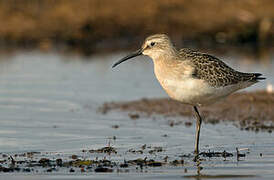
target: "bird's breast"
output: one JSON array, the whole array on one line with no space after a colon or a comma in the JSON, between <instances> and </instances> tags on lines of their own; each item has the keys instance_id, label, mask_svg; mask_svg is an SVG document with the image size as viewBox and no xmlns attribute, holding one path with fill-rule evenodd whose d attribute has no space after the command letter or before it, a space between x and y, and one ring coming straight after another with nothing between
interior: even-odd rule
<instances>
[{"instance_id":1,"label":"bird's breast","mask_svg":"<svg viewBox=\"0 0 274 180\"><path fill-rule=\"evenodd\" d=\"M208 83L201 79L193 78L192 76L193 68L189 66L182 64L175 66L172 67L167 65L160 62L156 62L155 64L154 62L154 71L157 78L159 82L163 88L172 99L179 101L183 103L195 105L201 104L205 104L208 98L212 96L214 93L214 88L210 87Z\"/></svg>"},{"instance_id":2,"label":"bird's breast","mask_svg":"<svg viewBox=\"0 0 274 180\"><path fill-rule=\"evenodd\" d=\"M202 80L193 79L189 78L182 78L181 80L167 79L162 79L160 82L163 88L172 99L177 100L184 103L196 105L197 104L201 104L204 100L205 99L212 94L212 89L205 84Z\"/></svg>"}]
</instances>

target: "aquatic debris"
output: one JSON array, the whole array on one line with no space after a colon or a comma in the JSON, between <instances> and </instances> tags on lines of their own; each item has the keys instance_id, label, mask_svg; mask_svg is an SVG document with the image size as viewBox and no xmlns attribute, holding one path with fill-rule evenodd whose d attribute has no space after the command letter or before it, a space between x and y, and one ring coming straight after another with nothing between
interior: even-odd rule
<instances>
[{"instance_id":1,"label":"aquatic debris","mask_svg":"<svg viewBox=\"0 0 274 180\"><path fill-rule=\"evenodd\" d=\"M139 159L131 160L127 161L127 163L135 165L145 164L146 163L146 159L148 158L141 159L143 158L137 158Z\"/></svg>"},{"instance_id":2,"label":"aquatic debris","mask_svg":"<svg viewBox=\"0 0 274 180\"><path fill-rule=\"evenodd\" d=\"M92 149L88 151L91 153L113 153L117 154L117 152L115 148L110 146L106 146L108 147L104 147L99 149L94 150Z\"/></svg>"},{"instance_id":3,"label":"aquatic debris","mask_svg":"<svg viewBox=\"0 0 274 180\"><path fill-rule=\"evenodd\" d=\"M170 127L172 127L176 125L179 125L183 123L183 121L179 121L169 120L168 123Z\"/></svg>"},{"instance_id":4,"label":"aquatic debris","mask_svg":"<svg viewBox=\"0 0 274 180\"><path fill-rule=\"evenodd\" d=\"M20 171L20 169L18 168L14 168L10 167L8 168L4 167L0 167L0 172L5 172L5 173L9 172Z\"/></svg>"},{"instance_id":5,"label":"aquatic debris","mask_svg":"<svg viewBox=\"0 0 274 180\"><path fill-rule=\"evenodd\" d=\"M169 157L167 156L165 156L163 160L164 160L165 164L167 162Z\"/></svg>"},{"instance_id":6,"label":"aquatic debris","mask_svg":"<svg viewBox=\"0 0 274 180\"><path fill-rule=\"evenodd\" d=\"M21 154L23 155L17 155L20 156L24 156L30 158L32 158L34 155L41 154L41 152L36 152L32 151L34 152L28 152Z\"/></svg>"},{"instance_id":7,"label":"aquatic debris","mask_svg":"<svg viewBox=\"0 0 274 180\"><path fill-rule=\"evenodd\" d=\"M141 145L141 149L137 150L139 149L134 149L132 148L127 151L128 152L136 154L143 154L144 152L148 152L149 154L153 154L159 152L161 152L166 151L162 148L164 147L157 147L147 146L145 143L142 147Z\"/></svg>"},{"instance_id":8,"label":"aquatic debris","mask_svg":"<svg viewBox=\"0 0 274 180\"><path fill-rule=\"evenodd\" d=\"M113 130L114 129L118 129L119 127L119 125L112 125Z\"/></svg>"},{"instance_id":9,"label":"aquatic debris","mask_svg":"<svg viewBox=\"0 0 274 180\"><path fill-rule=\"evenodd\" d=\"M134 120L138 119L140 116L140 115L136 113L134 114L128 114L131 119Z\"/></svg>"},{"instance_id":10,"label":"aquatic debris","mask_svg":"<svg viewBox=\"0 0 274 180\"><path fill-rule=\"evenodd\" d=\"M56 171L56 168L50 168L45 171L48 172Z\"/></svg>"},{"instance_id":11,"label":"aquatic debris","mask_svg":"<svg viewBox=\"0 0 274 180\"><path fill-rule=\"evenodd\" d=\"M185 122L185 126L188 127L192 126L192 122Z\"/></svg>"},{"instance_id":12,"label":"aquatic debris","mask_svg":"<svg viewBox=\"0 0 274 180\"><path fill-rule=\"evenodd\" d=\"M151 153L162 152L164 151L162 147L153 147L153 149L148 151L148 153L153 154Z\"/></svg>"},{"instance_id":13,"label":"aquatic debris","mask_svg":"<svg viewBox=\"0 0 274 180\"><path fill-rule=\"evenodd\" d=\"M163 162L151 160L147 162L146 165L154 167L162 166L163 164Z\"/></svg>"},{"instance_id":14,"label":"aquatic debris","mask_svg":"<svg viewBox=\"0 0 274 180\"><path fill-rule=\"evenodd\" d=\"M78 159L78 156L76 155L72 155L71 158L74 159Z\"/></svg>"},{"instance_id":15,"label":"aquatic debris","mask_svg":"<svg viewBox=\"0 0 274 180\"><path fill-rule=\"evenodd\" d=\"M138 159L126 161L127 164L136 165L141 166L139 167L143 168L143 166L149 166L156 167L161 166L166 163L164 162L156 161L152 159L148 160L146 159L148 158L141 159L143 158L138 158Z\"/></svg>"},{"instance_id":16,"label":"aquatic debris","mask_svg":"<svg viewBox=\"0 0 274 180\"><path fill-rule=\"evenodd\" d=\"M41 158L38 162L39 164L45 167L46 166L50 166L51 164L50 165L50 160L47 158Z\"/></svg>"},{"instance_id":17,"label":"aquatic debris","mask_svg":"<svg viewBox=\"0 0 274 180\"><path fill-rule=\"evenodd\" d=\"M228 179L234 178L232 179L238 178L236 179L241 178L246 178L259 177L255 175L236 175L228 174L212 175L198 174L196 175L186 175L182 177L184 178L199 179L226 179L230 178Z\"/></svg>"},{"instance_id":18,"label":"aquatic debris","mask_svg":"<svg viewBox=\"0 0 274 180\"><path fill-rule=\"evenodd\" d=\"M148 145L144 144L141 148L142 148L142 150L146 149L146 146Z\"/></svg>"},{"instance_id":19,"label":"aquatic debris","mask_svg":"<svg viewBox=\"0 0 274 180\"><path fill-rule=\"evenodd\" d=\"M181 165L185 164L184 163L184 160L182 159L180 160L175 160L171 162L170 161L170 165L176 166Z\"/></svg>"},{"instance_id":20,"label":"aquatic debris","mask_svg":"<svg viewBox=\"0 0 274 180\"><path fill-rule=\"evenodd\" d=\"M192 158L193 156L193 154L188 153L190 154L184 154L179 156L179 157L184 158Z\"/></svg>"},{"instance_id":21,"label":"aquatic debris","mask_svg":"<svg viewBox=\"0 0 274 180\"><path fill-rule=\"evenodd\" d=\"M120 164L121 169L122 168L128 168L129 166L129 164L125 162L126 163Z\"/></svg>"},{"instance_id":22,"label":"aquatic debris","mask_svg":"<svg viewBox=\"0 0 274 180\"><path fill-rule=\"evenodd\" d=\"M236 148L237 161L241 160L240 159L240 157L245 157L246 155L245 154L241 154L238 148Z\"/></svg>"},{"instance_id":23,"label":"aquatic debris","mask_svg":"<svg viewBox=\"0 0 274 180\"><path fill-rule=\"evenodd\" d=\"M105 167L99 166L93 171L98 172L113 172L113 169L112 169Z\"/></svg>"},{"instance_id":24,"label":"aquatic debris","mask_svg":"<svg viewBox=\"0 0 274 180\"><path fill-rule=\"evenodd\" d=\"M98 163L98 161L88 160L77 160L73 162L72 161L72 165L77 167L84 166L90 166L90 165Z\"/></svg>"},{"instance_id":25,"label":"aquatic debris","mask_svg":"<svg viewBox=\"0 0 274 180\"><path fill-rule=\"evenodd\" d=\"M88 150L81 151L78 153L73 153L69 155L66 154L64 159L60 153L51 153L33 154L30 159L24 156L15 158L14 159L15 155L10 154L0 161L4 162L0 164L0 173L18 173L16 172L25 173L54 173L58 172L73 173L86 173L95 172L102 173L121 172L125 173L133 171L136 172L137 168L145 172L150 168L154 168L166 166L168 168L171 166L185 166L183 170L187 171L186 168L193 163L193 159L194 155L192 153L188 154L182 154L178 160L172 154L169 158L165 153L160 153L164 151L163 147L157 146L154 147L150 145L144 144L140 146L140 150L144 153L142 155L136 154L132 156L137 157L137 158L130 160L121 160L121 153L110 156L105 156L105 154L94 154L99 156L97 157L92 155L93 159L87 159L91 155ZM225 151L221 152L209 152L201 152L199 156L212 157L230 157L234 155ZM114 147L103 147L93 151L102 153L105 152L113 151ZM240 153L240 150L248 150L246 147L241 149L237 149ZM238 153L237 156L242 157L246 155ZM120 160L112 160L117 158L118 156ZM205 161L208 159L204 158L205 159L198 159ZM131 157L132 154L128 154L130 155L125 157ZM200 171L203 167L199 167ZM108 159L105 157L111 157Z\"/></svg>"},{"instance_id":26,"label":"aquatic debris","mask_svg":"<svg viewBox=\"0 0 274 180\"><path fill-rule=\"evenodd\" d=\"M212 152L208 151L210 152L202 152L198 154L201 155L204 157L224 157L224 158L228 157L232 157L234 155L231 153L229 153L225 151L221 152Z\"/></svg>"},{"instance_id":27,"label":"aquatic debris","mask_svg":"<svg viewBox=\"0 0 274 180\"><path fill-rule=\"evenodd\" d=\"M56 165L61 167L62 165L62 159L60 158L58 159L56 159Z\"/></svg>"},{"instance_id":28,"label":"aquatic debris","mask_svg":"<svg viewBox=\"0 0 274 180\"><path fill-rule=\"evenodd\" d=\"M144 153L143 150L141 150L129 149L128 152L133 153L143 154Z\"/></svg>"}]
</instances>

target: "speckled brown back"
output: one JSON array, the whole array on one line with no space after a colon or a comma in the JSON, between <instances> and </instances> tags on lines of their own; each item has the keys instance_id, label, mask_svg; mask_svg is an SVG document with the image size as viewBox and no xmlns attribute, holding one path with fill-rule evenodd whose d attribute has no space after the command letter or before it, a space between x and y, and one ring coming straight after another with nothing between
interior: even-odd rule
<instances>
[{"instance_id":1,"label":"speckled brown back","mask_svg":"<svg viewBox=\"0 0 274 180\"><path fill-rule=\"evenodd\" d=\"M211 86L216 87L222 87L242 82L246 82L248 81L256 83L259 79L263 79L265 78L260 78L258 77L262 74L256 73L245 73L239 72L233 69L217 58L213 56L195 51L188 49L181 49L180 52L180 56L185 60L190 61L195 69L193 73L193 77L196 78L202 79L208 82Z\"/></svg>"}]
</instances>

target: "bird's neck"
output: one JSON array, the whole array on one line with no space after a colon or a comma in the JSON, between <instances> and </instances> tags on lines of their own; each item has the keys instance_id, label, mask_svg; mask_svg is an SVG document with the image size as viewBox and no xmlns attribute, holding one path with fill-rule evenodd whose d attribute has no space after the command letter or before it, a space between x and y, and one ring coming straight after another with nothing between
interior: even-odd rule
<instances>
[{"instance_id":1,"label":"bird's neck","mask_svg":"<svg viewBox=\"0 0 274 180\"><path fill-rule=\"evenodd\" d=\"M175 55L169 55L165 54L165 55L160 56L156 59L153 59L154 65L154 71L157 78L160 81L164 79L173 79L178 77L176 76L180 76L182 75L180 71L183 67L184 69L184 62L178 59L179 58Z\"/></svg>"},{"instance_id":2,"label":"bird's neck","mask_svg":"<svg viewBox=\"0 0 274 180\"><path fill-rule=\"evenodd\" d=\"M149 56L153 59L154 63L158 61L159 61L163 62L166 61L166 63L169 63L169 60L172 59L178 59L177 57L179 53L178 52L172 45L167 51L167 49L163 50L159 50L155 53L154 53Z\"/></svg>"}]
</instances>

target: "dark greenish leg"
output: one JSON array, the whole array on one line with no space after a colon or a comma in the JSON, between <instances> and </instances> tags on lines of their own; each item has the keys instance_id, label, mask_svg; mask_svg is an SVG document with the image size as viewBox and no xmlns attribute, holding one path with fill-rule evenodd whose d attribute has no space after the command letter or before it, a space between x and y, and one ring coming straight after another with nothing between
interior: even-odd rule
<instances>
[{"instance_id":1,"label":"dark greenish leg","mask_svg":"<svg viewBox=\"0 0 274 180\"><path fill-rule=\"evenodd\" d=\"M202 119L200 115L197 107L195 106L193 106L197 120L196 123L196 135L195 148L194 152L197 156L199 153L199 144L200 130L202 122Z\"/></svg>"}]
</instances>

